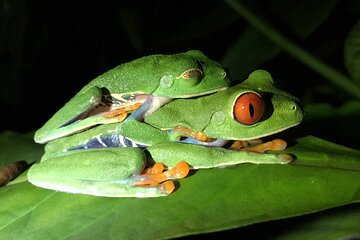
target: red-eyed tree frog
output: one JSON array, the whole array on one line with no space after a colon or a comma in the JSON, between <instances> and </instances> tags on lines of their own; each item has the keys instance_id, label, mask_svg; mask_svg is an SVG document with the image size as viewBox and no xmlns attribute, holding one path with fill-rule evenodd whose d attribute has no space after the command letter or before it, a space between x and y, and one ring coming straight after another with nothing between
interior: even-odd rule
<instances>
[{"instance_id":1,"label":"red-eyed tree frog","mask_svg":"<svg viewBox=\"0 0 360 240\"><path fill-rule=\"evenodd\" d=\"M263 153L269 150L279 150L286 147L286 141L276 140L265 143L259 143L256 139L277 133L300 123L303 117L303 113L296 98L289 94L276 88L270 74L263 70L257 70L251 74L247 80L226 90L209 95L190 99L178 99L171 102L144 118L144 122L140 122L133 119L119 123L98 126L83 132L48 143L42 161L32 166L28 173L28 178L31 183L37 186L66 192L88 194L99 196L122 197L154 197L167 195L173 191L175 185L169 180L186 176L189 169L214 168L244 163L265 164L288 164L292 159L290 155L273 153ZM169 170L163 172L162 162ZM144 170L146 165L154 166Z\"/></svg>"},{"instance_id":2,"label":"red-eyed tree frog","mask_svg":"<svg viewBox=\"0 0 360 240\"><path fill-rule=\"evenodd\" d=\"M45 143L55 139L70 135L96 125L113 123L122 121L126 118L128 113L137 110L131 117L140 120L174 98L185 98L203 95L219 91L227 88L229 84L224 68L218 63L208 58L201 52L197 50L192 50L184 53L169 55L152 55L140 58L127 63L122 64L97 77L84 87L36 132L34 139L39 143Z\"/></svg>"}]
</instances>

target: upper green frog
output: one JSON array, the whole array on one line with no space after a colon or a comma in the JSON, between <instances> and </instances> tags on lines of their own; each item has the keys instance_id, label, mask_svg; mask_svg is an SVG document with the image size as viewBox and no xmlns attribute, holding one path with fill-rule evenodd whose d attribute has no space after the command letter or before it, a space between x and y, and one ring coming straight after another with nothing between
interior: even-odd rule
<instances>
[{"instance_id":1,"label":"upper green frog","mask_svg":"<svg viewBox=\"0 0 360 240\"><path fill-rule=\"evenodd\" d=\"M142 117L149 114L174 98L185 98L207 94L222 90L228 87L229 83L225 70L219 63L210 59L201 52L197 50L192 50L184 53L169 55L152 55L140 58L120 65L99 76L86 85L49 120L37 131L34 138L36 142L43 143L81 131L95 125L119 122L126 118L127 112L136 111L136 114L132 114L134 118L142 120Z\"/></svg>"}]
</instances>

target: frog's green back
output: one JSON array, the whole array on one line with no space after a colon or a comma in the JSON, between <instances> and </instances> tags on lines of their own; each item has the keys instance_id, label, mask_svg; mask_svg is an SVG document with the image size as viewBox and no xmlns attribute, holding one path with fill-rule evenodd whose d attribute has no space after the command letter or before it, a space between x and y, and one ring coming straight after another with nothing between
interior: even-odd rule
<instances>
[{"instance_id":1,"label":"frog's green back","mask_svg":"<svg viewBox=\"0 0 360 240\"><path fill-rule=\"evenodd\" d=\"M192 50L184 53L169 55L152 55L140 58L127 63L122 64L97 77L80 91L85 91L94 86L101 88L105 88L112 93L126 93L139 91L144 93L175 98L180 98L195 95L202 95L208 92L213 92L228 86L228 80L226 76L224 68L218 63L210 59L201 52L196 50ZM203 77L194 85L187 85L184 80L180 76L185 70L199 68L203 73Z\"/></svg>"}]
</instances>

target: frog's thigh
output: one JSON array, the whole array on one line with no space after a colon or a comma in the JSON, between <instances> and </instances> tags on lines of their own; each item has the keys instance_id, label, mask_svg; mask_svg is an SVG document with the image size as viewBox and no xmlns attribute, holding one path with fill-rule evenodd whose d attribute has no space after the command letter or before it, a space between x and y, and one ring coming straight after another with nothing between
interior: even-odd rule
<instances>
[{"instance_id":1,"label":"frog's thigh","mask_svg":"<svg viewBox=\"0 0 360 240\"><path fill-rule=\"evenodd\" d=\"M76 193L84 193L86 194L99 195L91 192L96 190L98 182L102 189L108 187L103 184L128 178L131 176L139 174L143 171L146 161L145 155L141 149L137 148L98 148L100 149L78 150L74 150L63 156L51 158L44 162L38 163L32 166L28 173L28 178L31 183L37 186L62 191Z\"/></svg>"}]
</instances>

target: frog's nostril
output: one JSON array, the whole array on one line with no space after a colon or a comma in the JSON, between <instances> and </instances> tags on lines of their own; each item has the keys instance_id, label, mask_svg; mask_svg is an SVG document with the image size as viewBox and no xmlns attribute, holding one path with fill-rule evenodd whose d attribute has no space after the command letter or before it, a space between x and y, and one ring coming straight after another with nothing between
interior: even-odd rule
<instances>
[{"instance_id":1,"label":"frog's nostril","mask_svg":"<svg viewBox=\"0 0 360 240\"><path fill-rule=\"evenodd\" d=\"M293 105L292 108L293 111L296 111L298 107L295 105Z\"/></svg>"},{"instance_id":2,"label":"frog's nostril","mask_svg":"<svg viewBox=\"0 0 360 240\"><path fill-rule=\"evenodd\" d=\"M221 73L222 77L225 78L227 74L226 73L225 71Z\"/></svg>"}]
</instances>

